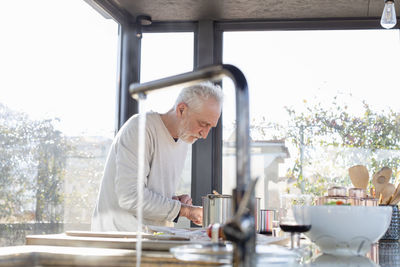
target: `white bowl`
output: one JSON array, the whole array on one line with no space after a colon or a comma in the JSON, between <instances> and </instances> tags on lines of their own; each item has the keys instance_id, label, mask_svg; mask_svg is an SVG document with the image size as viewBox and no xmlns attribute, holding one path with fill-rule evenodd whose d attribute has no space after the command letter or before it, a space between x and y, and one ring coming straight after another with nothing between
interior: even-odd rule
<instances>
[{"instance_id":1,"label":"white bowl","mask_svg":"<svg viewBox=\"0 0 400 267\"><path fill-rule=\"evenodd\" d=\"M375 207L359 206L309 206L305 208L310 212L311 220L311 230L304 234L320 248L322 252L329 254L340 255L363 255L371 249L371 244L375 243L384 235L390 224L392 212L392 208L380 206Z\"/></svg>"},{"instance_id":2,"label":"white bowl","mask_svg":"<svg viewBox=\"0 0 400 267\"><path fill-rule=\"evenodd\" d=\"M314 267L333 267L331 266L338 267L360 266L365 267L379 267L379 265L374 262L370 259L365 256L345 256L333 255L325 254L321 254L312 260L311 266Z\"/></svg>"}]
</instances>

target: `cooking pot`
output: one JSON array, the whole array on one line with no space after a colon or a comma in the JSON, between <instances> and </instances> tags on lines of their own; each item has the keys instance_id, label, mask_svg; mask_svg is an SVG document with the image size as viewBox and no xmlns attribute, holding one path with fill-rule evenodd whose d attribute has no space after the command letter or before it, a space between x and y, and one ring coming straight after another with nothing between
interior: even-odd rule
<instances>
[{"instance_id":1,"label":"cooking pot","mask_svg":"<svg viewBox=\"0 0 400 267\"><path fill-rule=\"evenodd\" d=\"M211 224L216 223L220 223L222 224L233 218L233 201L231 195L211 194L202 197L203 215L203 227L206 227Z\"/></svg>"},{"instance_id":2,"label":"cooking pot","mask_svg":"<svg viewBox=\"0 0 400 267\"><path fill-rule=\"evenodd\" d=\"M211 194L202 197L203 215L203 227L206 227L214 223L219 223L223 224L233 218L234 214L233 209L233 199L231 195ZM261 198L257 197L256 196L254 209L255 225L256 231L260 231L260 202Z\"/></svg>"}]
</instances>

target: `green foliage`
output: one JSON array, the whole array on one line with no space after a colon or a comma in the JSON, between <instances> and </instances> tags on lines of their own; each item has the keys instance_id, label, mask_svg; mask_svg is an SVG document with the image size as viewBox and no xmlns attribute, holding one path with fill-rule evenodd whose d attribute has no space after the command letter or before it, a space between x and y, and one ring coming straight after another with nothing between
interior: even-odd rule
<instances>
[{"instance_id":1,"label":"green foliage","mask_svg":"<svg viewBox=\"0 0 400 267\"><path fill-rule=\"evenodd\" d=\"M10 110L4 105L0 104L0 220L4 222L12 222L20 220L48 221L53 222L62 220L63 213L62 206L63 198L61 189L63 184L64 170L67 152L71 149L67 144L65 138L60 131L56 130L54 126L56 120L42 120L38 121L30 120L26 114ZM35 210L35 214L32 214L32 210Z\"/></svg>"},{"instance_id":2,"label":"green foliage","mask_svg":"<svg viewBox=\"0 0 400 267\"><path fill-rule=\"evenodd\" d=\"M399 173L400 153L400 113L396 112L391 109L379 111L374 110L364 101L357 112L349 112L349 106L334 97L332 103L328 106L321 103L311 104L304 100L304 110L300 111L293 108L285 107L289 117L288 125L276 123L268 123L264 120L253 129L261 128L265 131L266 127L274 133L273 137L277 139L284 139L295 148L295 152L290 155L295 158L293 166L287 170L287 177L297 180L297 185L302 191L316 195L322 195L331 184L349 186L351 182L348 176L348 168L354 165L361 164L367 166L371 176L381 168L387 166L393 169L393 177L397 178Z\"/></svg>"}]
</instances>

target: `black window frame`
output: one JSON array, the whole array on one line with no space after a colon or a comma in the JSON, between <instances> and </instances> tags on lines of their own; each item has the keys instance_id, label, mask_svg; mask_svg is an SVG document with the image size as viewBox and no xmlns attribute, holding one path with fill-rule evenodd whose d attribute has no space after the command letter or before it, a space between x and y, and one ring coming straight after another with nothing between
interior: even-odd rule
<instances>
[{"instance_id":1,"label":"black window frame","mask_svg":"<svg viewBox=\"0 0 400 267\"><path fill-rule=\"evenodd\" d=\"M208 65L223 63L223 33L231 31L276 31L299 30L345 30L382 29L379 23L381 18L357 18L355 19L324 19L290 20L284 21L280 20L268 21L259 20L239 21L214 21L210 20L186 22L155 22L148 26L141 27L144 33L194 32L194 69ZM191 194L195 205L201 205L201 197L215 190L222 193L222 119L220 119L217 127L213 129L206 140L199 140L192 147L192 181ZM117 131L128 118L138 112L137 102L130 97L128 92L129 84L140 82L140 51L141 45L140 38L136 38L136 23L127 23L125 19L120 25L119 66L119 85L117 89ZM393 28L398 29L399 25Z\"/></svg>"}]
</instances>

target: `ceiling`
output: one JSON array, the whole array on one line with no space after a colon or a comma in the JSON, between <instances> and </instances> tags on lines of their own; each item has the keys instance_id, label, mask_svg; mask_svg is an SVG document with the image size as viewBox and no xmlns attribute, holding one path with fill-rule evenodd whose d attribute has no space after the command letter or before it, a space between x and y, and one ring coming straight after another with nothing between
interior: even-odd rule
<instances>
[{"instance_id":1,"label":"ceiling","mask_svg":"<svg viewBox=\"0 0 400 267\"><path fill-rule=\"evenodd\" d=\"M117 10L122 10L122 14L128 14L134 17L141 14L150 15L153 21L173 21L224 20L281 20L304 19L346 18L375 18L381 16L384 4L384 0L90 0L98 3L104 2L117 8ZM399 5L396 1L396 11L399 12Z\"/></svg>"}]
</instances>

